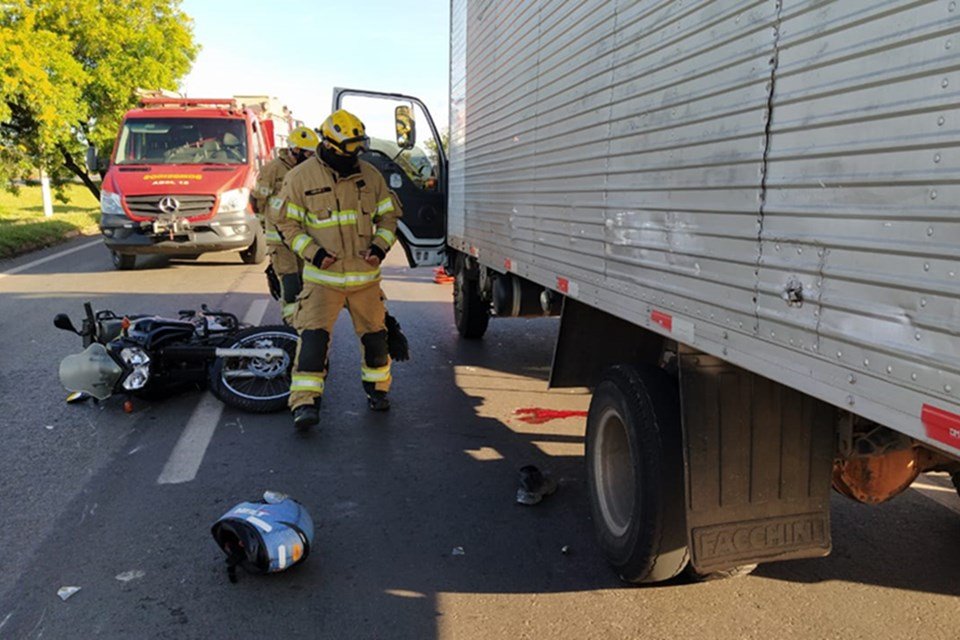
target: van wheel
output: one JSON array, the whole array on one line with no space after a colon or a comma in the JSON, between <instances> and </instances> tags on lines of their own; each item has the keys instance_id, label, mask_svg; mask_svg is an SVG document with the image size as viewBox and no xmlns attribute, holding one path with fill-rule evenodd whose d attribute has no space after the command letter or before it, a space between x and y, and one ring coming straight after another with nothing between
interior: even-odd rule
<instances>
[{"instance_id":1,"label":"van wheel","mask_svg":"<svg viewBox=\"0 0 960 640\"><path fill-rule=\"evenodd\" d=\"M123 254L116 251L111 251L111 257L113 265L117 270L133 270L136 266L136 256L129 254Z\"/></svg>"},{"instance_id":2,"label":"van wheel","mask_svg":"<svg viewBox=\"0 0 960 640\"><path fill-rule=\"evenodd\" d=\"M587 476L593 521L599 544L607 559L623 580L630 583L651 583L667 580L680 574L689 562L686 526L679 390L676 381L658 368L619 365L606 369L592 397L587 419L586 442Z\"/></svg>"},{"instance_id":3,"label":"van wheel","mask_svg":"<svg viewBox=\"0 0 960 640\"><path fill-rule=\"evenodd\" d=\"M453 287L455 324L460 335L466 339L478 339L483 336L488 326L490 314L489 304L481 298L479 290L479 283L477 279L469 277L464 267L461 263L456 270Z\"/></svg>"},{"instance_id":4,"label":"van wheel","mask_svg":"<svg viewBox=\"0 0 960 640\"><path fill-rule=\"evenodd\" d=\"M252 244L246 249L239 253L244 264L260 264L267 258L267 248L264 234L260 231L258 231Z\"/></svg>"}]
</instances>

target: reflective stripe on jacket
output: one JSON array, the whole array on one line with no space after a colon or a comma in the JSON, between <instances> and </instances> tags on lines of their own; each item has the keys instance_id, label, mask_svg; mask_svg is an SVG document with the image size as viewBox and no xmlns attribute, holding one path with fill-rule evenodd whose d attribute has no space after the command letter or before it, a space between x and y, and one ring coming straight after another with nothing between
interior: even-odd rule
<instances>
[{"instance_id":1,"label":"reflective stripe on jacket","mask_svg":"<svg viewBox=\"0 0 960 640\"><path fill-rule=\"evenodd\" d=\"M398 199L377 169L363 161L359 161L359 172L341 178L318 157L314 156L289 172L281 190L277 226L285 243L305 261L303 276L305 282L340 288L357 288L380 281L380 269L367 263L361 255L374 244L386 254L396 240L397 223L402 214ZM327 269L320 269L311 262L321 247L337 260Z\"/></svg>"}]
</instances>

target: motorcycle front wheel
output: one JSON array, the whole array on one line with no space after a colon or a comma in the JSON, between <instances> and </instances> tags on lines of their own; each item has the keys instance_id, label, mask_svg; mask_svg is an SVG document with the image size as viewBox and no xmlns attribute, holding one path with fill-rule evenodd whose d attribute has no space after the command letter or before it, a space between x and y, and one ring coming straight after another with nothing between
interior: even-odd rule
<instances>
[{"instance_id":1,"label":"motorcycle front wheel","mask_svg":"<svg viewBox=\"0 0 960 640\"><path fill-rule=\"evenodd\" d=\"M210 390L216 397L229 406L253 413L267 413L279 411L287 407L291 381L291 373L298 343L298 336L295 330L286 326L264 326L248 328L236 334L229 348L281 348L284 353L281 359L269 361L261 358L241 357L218 357L210 368Z\"/></svg>"}]
</instances>

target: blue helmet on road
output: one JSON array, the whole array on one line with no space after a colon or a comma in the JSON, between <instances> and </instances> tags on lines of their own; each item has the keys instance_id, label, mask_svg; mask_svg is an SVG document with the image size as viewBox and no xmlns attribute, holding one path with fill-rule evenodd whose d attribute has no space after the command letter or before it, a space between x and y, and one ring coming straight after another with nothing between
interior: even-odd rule
<instances>
[{"instance_id":1,"label":"blue helmet on road","mask_svg":"<svg viewBox=\"0 0 960 640\"><path fill-rule=\"evenodd\" d=\"M313 541L314 529L312 519L301 504L285 495L267 491L261 501L239 503L215 522L211 530L216 542L227 555L228 572L232 582L236 582L236 567L240 566L252 573L270 573L285 570L303 561L308 555Z\"/></svg>"}]
</instances>

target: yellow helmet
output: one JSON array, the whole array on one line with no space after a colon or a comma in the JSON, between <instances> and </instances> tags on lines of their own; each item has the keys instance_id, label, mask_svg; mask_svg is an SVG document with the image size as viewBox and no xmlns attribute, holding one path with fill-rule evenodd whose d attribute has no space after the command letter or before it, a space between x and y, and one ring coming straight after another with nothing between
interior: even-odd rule
<instances>
[{"instance_id":1,"label":"yellow helmet","mask_svg":"<svg viewBox=\"0 0 960 640\"><path fill-rule=\"evenodd\" d=\"M288 136L288 146L292 148L297 148L312 152L315 151L320 142L316 133L308 127L304 126L298 126L291 131Z\"/></svg>"},{"instance_id":2,"label":"yellow helmet","mask_svg":"<svg viewBox=\"0 0 960 640\"><path fill-rule=\"evenodd\" d=\"M321 125L320 133L326 145L339 155L354 156L367 149L369 142L363 122L353 114L341 109L330 115Z\"/></svg>"}]
</instances>

